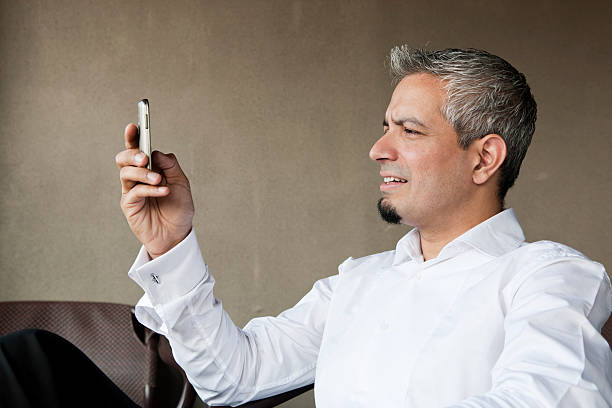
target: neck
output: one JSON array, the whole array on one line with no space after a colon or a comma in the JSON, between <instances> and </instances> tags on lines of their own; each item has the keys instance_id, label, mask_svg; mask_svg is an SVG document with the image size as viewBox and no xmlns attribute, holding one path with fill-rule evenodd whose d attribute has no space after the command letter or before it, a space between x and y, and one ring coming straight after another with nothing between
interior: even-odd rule
<instances>
[{"instance_id":1,"label":"neck","mask_svg":"<svg viewBox=\"0 0 612 408\"><path fill-rule=\"evenodd\" d=\"M434 224L419 227L420 241L424 260L434 259L447 244L472 228L500 212L502 209L500 203L483 208L482 206L477 212L463 211L457 211L444 219L440 219Z\"/></svg>"}]
</instances>

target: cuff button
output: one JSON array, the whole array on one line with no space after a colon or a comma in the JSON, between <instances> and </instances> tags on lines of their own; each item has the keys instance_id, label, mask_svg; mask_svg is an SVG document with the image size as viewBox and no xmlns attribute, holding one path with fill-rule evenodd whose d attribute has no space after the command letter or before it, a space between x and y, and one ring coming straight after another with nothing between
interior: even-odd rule
<instances>
[{"instance_id":1,"label":"cuff button","mask_svg":"<svg viewBox=\"0 0 612 408\"><path fill-rule=\"evenodd\" d=\"M153 273L150 274L153 282L157 284L160 284L159 276L157 274Z\"/></svg>"}]
</instances>

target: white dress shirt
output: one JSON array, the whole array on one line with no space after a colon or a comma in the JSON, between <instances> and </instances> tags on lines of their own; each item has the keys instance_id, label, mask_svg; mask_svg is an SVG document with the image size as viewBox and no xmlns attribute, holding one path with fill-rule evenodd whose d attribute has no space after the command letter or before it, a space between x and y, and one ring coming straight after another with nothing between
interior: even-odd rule
<instances>
[{"instance_id":1,"label":"white dress shirt","mask_svg":"<svg viewBox=\"0 0 612 408\"><path fill-rule=\"evenodd\" d=\"M612 290L604 267L569 247L549 241L527 243L512 209L502 212L471 229L445 246L436 258L424 262L418 229L412 230L397 243L397 249L341 263L338 274L321 280L293 307L274 317L253 318L243 329L236 327L213 294L214 280L202 258L194 232L172 250L152 261L143 247L128 275L146 291L136 307L136 317L146 326L168 337L176 359L203 400L212 405L233 405L265 397L315 382L315 400L318 408L361 407L467 408L490 407L612 407L612 352L599 331L612 310Z\"/></svg>"}]
</instances>

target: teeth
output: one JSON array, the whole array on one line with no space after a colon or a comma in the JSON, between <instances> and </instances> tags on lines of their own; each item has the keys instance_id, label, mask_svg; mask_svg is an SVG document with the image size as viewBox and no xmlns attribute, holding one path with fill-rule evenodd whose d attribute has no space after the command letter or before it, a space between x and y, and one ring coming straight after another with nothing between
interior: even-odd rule
<instances>
[{"instance_id":1,"label":"teeth","mask_svg":"<svg viewBox=\"0 0 612 408\"><path fill-rule=\"evenodd\" d=\"M385 183L396 182L406 183L407 181L403 179L392 177L384 177L384 181Z\"/></svg>"}]
</instances>

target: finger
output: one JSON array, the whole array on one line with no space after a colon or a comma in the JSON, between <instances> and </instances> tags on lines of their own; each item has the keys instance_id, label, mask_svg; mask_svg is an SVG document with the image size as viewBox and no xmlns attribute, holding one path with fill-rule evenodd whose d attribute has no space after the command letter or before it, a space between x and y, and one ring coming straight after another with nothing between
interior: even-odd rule
<instances>
[{"instance_id":1,"label":"finger","mask_svg":"<svg viewBox=\"0 0 612 408\"><path fill-rule=\"evenodd\" d=\"M173 153L164 154L164 153L155 150L152 154L153 163L167 178L178 177L186 178L186 177L181 168L176 157Z\"/></svg>"},{"instance_id":2,"label":"finger","mask_svg":"<svg viewBox=\"0 0 612 408\"><path fill-rule=\"evenodd\" d=\"M136 124L131 123L126 126L124 133L125 145L126 149L138 149L139 145L139 130Z\"/></svg>"},{"instance_id":3,"label":"finger","mask_svg":"<svg viewBox=\"0 0 612 408\"><path fill-rule=\"evenodd\" d=\"M160 174L147 170L149 169L130 166L127 166L120 169L120 178L122 186L122 193L126 193L136 185L136 184L141 183L147 184L154 185L158 184L162 178Z\"/></svg>"},{"instance_id":4,"label":"finger","mask_svg":"<svg viewBox=\"0 0 612 408\"><path fill-rule=\"evenodd\" d=\"M144 184L137 184L127 193L122 195L121 204L122 208L127 207L139 201L143 198L152 197L162 197L168 195L170 190L168 186L164 186L160 187L156 186L152 186Z\"/></svg>"},{"instance_id":5,"label":"finger","mask_svg":"<svg viewBox=\"0 0 612 408\"><path fill-rule=\"evenodd\" d=\"M148 161L148 157L137 149L132 149L128 150L125 150L118 153L115 158L117 166L120 168L127 166L133 166L144 167Z\"/></svg>"}]
</instances>

